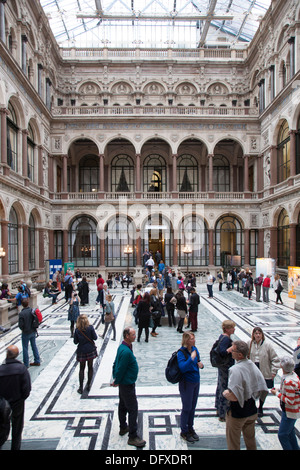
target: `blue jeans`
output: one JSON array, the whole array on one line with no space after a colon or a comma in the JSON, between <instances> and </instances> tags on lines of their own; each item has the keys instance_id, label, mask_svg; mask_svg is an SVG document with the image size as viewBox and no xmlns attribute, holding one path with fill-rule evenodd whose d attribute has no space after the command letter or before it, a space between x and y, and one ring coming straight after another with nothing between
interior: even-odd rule
<instances>
[{"instance_id":1,"label":"blue jeans","mask_svg":"<svg viewBox=\"0 0 300 470\"><path fill-rule=\"evenodd\" d=\"M33 333L25 334L23 332L22 337L23 359L23 363L28 369L29 365L29 361L28 346L29 342L30 342L34 358L34 362L36 363L40 363L40 358L36 344L36 334L34 331Z\"/></svg>"},{"instance_id":2,"label":"blue jeans","mask_svg":"<svg viewBox=\"0 0 300 470\"><path fill-rule=\"evenodd\" d=\"M179 390L181 398L182 403L181 422L181 429L182 433L186 433L193 427L194 421L195 410L199 394L200 382L187 382L184 380L179 381Z\"/></svg>"},{"instance_id":3,"label":"blue jeans","mask_svg":"<svg viewBox=\"0 0 300 470\"><path fill-rule=\"evenodd\" d=\"M297 439L295 432L295 424L296 420L291 418L287 418L286 412L282 411L282 416L280 425L278 433L278 438L282 446L283 450L299 450Z\"/></svg>"},{"instance_id":4,"label":"blue jeans","mask_svg":"<svg viewBox=\"0 0 300 470\"><path fill-rule=\"evenodd\" d=\"M207 288L209 295L209 297L213 297L213 286L208 284L207 283Z\"/></svg>"}]
</instances>

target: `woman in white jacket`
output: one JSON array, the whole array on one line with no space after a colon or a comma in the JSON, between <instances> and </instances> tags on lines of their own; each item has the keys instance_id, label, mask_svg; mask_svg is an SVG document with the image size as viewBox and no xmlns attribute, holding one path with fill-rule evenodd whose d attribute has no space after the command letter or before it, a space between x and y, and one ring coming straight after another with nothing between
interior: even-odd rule
<instances>
[{"instance_id":1,"label":"woman in white jacket","mask_svg":"<svg viewBox=\"0 0 300 470\"><path fill-rule=\"evenodd\" d=\"M272 344L265 340L264 333L260 327L255 327L252 332L252 337L248 344L249 346L249 357L257 366L260 370L265 379L267 387L270 389L274 387L274 378L280 368L280 359L277 354L272 345ZM258 411L258 415L259 417L263 416L263 406L264 402L260 401Z\"/></svg>"}]
</instances>

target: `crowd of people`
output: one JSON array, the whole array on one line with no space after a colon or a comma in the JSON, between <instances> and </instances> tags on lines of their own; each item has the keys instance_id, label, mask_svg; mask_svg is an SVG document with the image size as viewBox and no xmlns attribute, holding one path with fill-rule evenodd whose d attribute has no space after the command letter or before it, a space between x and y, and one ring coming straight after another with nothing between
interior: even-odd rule
<instances>
[{"instance_id":1,"label":"crowd of people","mask_svg":"<svg viewBox=\"0 0 300 470\"><path fill-rule=\"evenodd\" d=\"M138 372L138 365L133 352L133 344L136 339L140 342L144 330L146 343L150 336L157 338L162 316L167 316L169 328L177 327L177 332L181 333L181 347L178 352L178 366L182 374L179 389L182 405L180 420L181 438L190 443L198 441L199 436L194 428L194 419L200 387L200 370L204 368L196 342L195 332L198 328L198 311L201 299L197 292L196 277L192 275L185 276L165 266L160 269L164 262L160 259L152 265L152 276L143 288L142 284L133 287L130 293L133 317L138 331L131 327L123 330L123 341L119 347L113 365L113 386L119 386L119 406L120 436L128 435L128 444L137 447L145 447L146 441L137 435L138 402L135 389ZM218 368L215 398L216 417L226 423L226 437L228 449L239 449L242 434L247 449L256 450L255 421L264 415L264 405L267 394L271 393L279 398L282 411L282 416L278 432L278 437L283 449L299 449L294 425L300 416L300 337L295 348L293 357L280 358L260 327L255 327L248 343L232 340L236 324L230 320L225 320L222 325L222 332L218 339L218 353L222 361ZM37 331L32 325L32 310L29 306L30 292L22 281L15 296L11 295L7 286L2 284L3 298L16 302L19 308L19 327L22 332L23 364L17 360L19 352L15 346L8 347L6 360L0 368L0 395L8 400L12 411L12 449L20 449L24 415L24 403L30 393L31 385L28 367L40 365L40 358L36 342ZM44 295L58 296L56 291L65 290L65 298L69 305L68 312L71 334L76 348L76 357L79 364L79 394L83 394L85 370L87 365L87 378L86 391L90 390L93 377L93 361L98 355L96 346L97 332L89 322L87 315L80 314L80 305L89 304L89 288L86 278L77 270L75 274L68 270L63 278L46 284ZM250 299L252 290L256 289L256 300L260 302L261 292L266 303L270 299L264 289L270 289L270 277L261 275L253 280L251 270L242 270L233 274L229 272L226 281L221 269L216 279L207 271L207 289L209 298L213 298L213 286L216 281L221 292L224 282L228 290L235 288ZM113 332L112 340L116 341L116 312L110 289L114 284L105 281L99 273L96 283L97 289L96 304L101 307L100 311L104 328L101 338L105 338L110 324ZM7 375L19 374L22 380L13 391L6 384ZM282 302L278 288L282 283L278 275L273 286L277 295L276 302ZM280 387L274 387L274 379L281 368L282 374ZM28 347L30 343L35 361L29 364ZM56 303L57 297L52 297L52 302ZM147 261L152 259L151 254Z\"/></svg>"}]
</instances>

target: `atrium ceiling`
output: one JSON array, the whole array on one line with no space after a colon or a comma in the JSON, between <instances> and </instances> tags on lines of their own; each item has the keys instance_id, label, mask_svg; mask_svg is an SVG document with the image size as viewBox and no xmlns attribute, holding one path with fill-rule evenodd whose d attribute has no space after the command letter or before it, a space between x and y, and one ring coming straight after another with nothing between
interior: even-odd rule
<instances>
[{"instance_id":1,"label":"atrium ceiling","mask_svg":"<svg viewBox=\"0 0 300 470\"><path fill-rule=\"evenodd\" d=\"M106 45L113 48L132 48L136 47L147 48L193 48L215 46L243 47L251 41L257 30L259 23L271 4L271 0L39 0L48 18L51 28L58 43L61 47L102 47Z\"/></svg>"}]
</instances>

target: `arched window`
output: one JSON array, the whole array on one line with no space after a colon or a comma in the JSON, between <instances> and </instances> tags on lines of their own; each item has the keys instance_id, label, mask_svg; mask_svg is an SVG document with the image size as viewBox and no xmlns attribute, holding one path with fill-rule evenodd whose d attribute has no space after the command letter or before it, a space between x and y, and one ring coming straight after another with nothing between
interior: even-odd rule
<instances>
[{"instance_id":1,"label":"arched window","mask_svg":"<svg viewBox=\"0 0 300 470\"><path fill-rule=\"evenodd\" d=\"M133 161L130 156L126 155L118 155L112 160L111 169L111 192L134 192L134 166Z\"/></svg>"},{"instance_id":2,"label":"arched window","mask_svg":"<svg viewBox=\"0 0 300 470\"><path fill-rule=\"evenodd\" d=\"M32 181L34 181L34 150L35 146L34 141L34 136L33 131L31 126L29 124L28 128L27 145L27 156L28 174L28 178Z\"/></svg>"},{"instance_id":3,"label":"arched window","mask_svg":"<svg viewBox=\"0 0 300 470\"><path fill-rule=\"evenodd\" d=\"M232 216L224 216L217 222L215 232L215 266L241 266L244 262L243 255L244 257L243 246L243 232L241 224L239 220Z\"/></svg>"},{"instance_id":4,"label":"arched window","mask_svg":"<svg viewBox=\"0 0 300 470\"><path fill-rule=\"evenodd\" d=\"M99 160L96 156L88 155L81 159L79 166L79 188L80 192L97 192L99 183Z\"/></svg>"},{"instance_id":5,"label":"arched window","mask_svg":"<svg viewBox=\"0 0 300 470\"><path fill-rule=\"evenodd\" d=\"M18 170L18 131L17 120L15 112L13 107L10 102L8 106L7 127L7 162L11 169L17 172Z\"/></svg>"},{"instance_id":6,"label":"arched window","mask_svg":"<svg viewBox=\"0 0 300 470\"><path fill-rule=\"evenodd\" d=\"M106 265L109 267L131 267L136 265L136 253L135 246L133 242L134 240L135 228L133 224L126 216L117 215L109 221L106 228ZM126 255L124 252L128 244L132 249L132 254Z\"/></svg>"},{"instance_id":7,"label":"arched window","mask_svg":"<svg viewBox=\"0 0 300 470\"><path fill-rule=\"evenodd\" d=\"M280 128L278 136L277 155L277 182L279 183L286 180L290 175L290 142L289 127L286 119L282 124Z\"/></svg>"},{"instance_id":8,"label":"arched window","mask_svg":"<svg viewBox=\"0 0 300 470\"><path fill-rule=\"evenodd\" d=\"M29 260L28 258L29 264L29 270L33 270L36 268L35 247L35 222L33 217L31 213L29 220L28 239L28 254Z\"/></svg>"},{"instance_id":9,"label":"arched window","mask_svg":"<svg viewBox=\"0 0 300 470\"><path fill-rule=\"evenodd\" d=\"M9 216L8 231L8 262L9 274L14 274L19 272L19 265L18 242L18 219L17 214L14 208L11 208Z\"/></svg>"},{"instance_id":10,"label":"arched window","mask_svg":"<svg viewBox=\"0 0 300 470\"><path fill-rule=\"evenodd\" d=\"M99 254L98 239L96 231L96 222L88 216L81 216L74 220L70 228L69 235L69 247L68 253L69 261L74 263L78 267L86 267L99 266Z\"/></svg>"},{"instance_id":11,"label":"arched window","mask_svg":"<svg viewBox=\"0 0 300 470\"><path fill-rule=\"evenodd\" d=\"M145 159L144 164L144 192L166 192L166 163L163 157L157 154L151 154Z\"/></svg>"},{"instance_id":12,"label":"arched window","mask_svg":"<svg viewBox=\"0 0 300 470\"><path fill-rule=\"evenodd\" d=\"M184 154L179 156L177 162L177 186L179 192L198 192L198 167L197 163L196 158L191 155Z\"/></svg>"},{"instance_id":13,"label":"arched window","mask_svg":"<svg viewBox=\"0 0 300 470\"><path fill-rule=\"evenodd\" d=\"M191 266L206 266L209 264L208 241L208 232L206 224L204 220L198 216L192 215L185 218L182 223L180 229L178 253L178 262L181 267L187 265L187 257L188 255L188 264ZM188 245L192 250L190 255L183 254L183 248Z\"/></svg>"},{"instance_id":14,"label":"arched window","mask_svg":"<svg viewBox=\"0 0 300 470\"><path fill-rule=\"evenodd\" d=\"M230 166L227 158L222 155L215 154L213 158L213 190L217 192L230 192Z\"/></svg>"},{"instance_id":15,"label":"arched window","mask_svg":"<svg viewBox=\"0 0 300 470\"><path fill-rule=\"evenodd\" d=\"M284 209L279 213L277 232L278 236L277 237L277 245L278 263L278 267L282 267L287 268L290 263L290 236L289 217L286 210Z\"/></svg>"}]
</instances>

